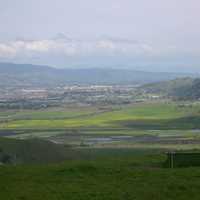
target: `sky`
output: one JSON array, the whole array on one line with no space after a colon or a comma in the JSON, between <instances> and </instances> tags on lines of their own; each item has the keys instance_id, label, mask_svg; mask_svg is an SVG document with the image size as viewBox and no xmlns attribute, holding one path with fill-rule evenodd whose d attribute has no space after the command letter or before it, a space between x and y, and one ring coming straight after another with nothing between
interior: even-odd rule
<instances>
[{"instance_id":1,"label":"sky","mask_svg":"<svg viewBox=\"0 0 200 200\"><path fill-rule=\"evenodd\" d=\"M200 72L200 0L109 0L0 0L0 62L30 63L37 64L48 65L60 68L73 68L77 67L88 68L95 67L130 68L139 70L156 71L177 71Z\"/></svg>"}]
</instances>

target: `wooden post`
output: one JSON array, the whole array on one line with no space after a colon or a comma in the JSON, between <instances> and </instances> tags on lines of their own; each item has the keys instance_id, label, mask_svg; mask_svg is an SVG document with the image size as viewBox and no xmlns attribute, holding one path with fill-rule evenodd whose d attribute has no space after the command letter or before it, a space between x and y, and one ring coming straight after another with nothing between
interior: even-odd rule
<instances>
[{"instance_id":1,"label":"wooden post","mask_svg":"<svg viewBox=\"0 0 200 200\"><path fill-rule=\"evenodd\" d=\"M175 153L174 152L170 152L170 167L173 168L174 168L174 155Z\"/></svg>"},{"instance_id":2,"label":"wooden post","mask_svg":"<svg viewBox=\"0 0 200 200\"><path fill-rule=\"evenodd\" d=\"M173 153L171 151L171 168L173 168Z\"/></svg>"}]
</instances>

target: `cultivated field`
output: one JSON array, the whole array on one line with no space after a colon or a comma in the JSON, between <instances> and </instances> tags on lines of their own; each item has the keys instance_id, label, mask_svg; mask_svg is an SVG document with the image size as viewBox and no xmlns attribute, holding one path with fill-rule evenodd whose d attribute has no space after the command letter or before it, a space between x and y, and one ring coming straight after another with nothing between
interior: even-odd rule
<instances>
[{"instance_id":1,"label":"cultivated field","mask_svg":"<svg viewBox=\"0 0 200 200\"><path fill-rule=\"evenodd\" d=\"M163 103L155 102L153 103L143 103L137 104L121 107L114 107L106 110L100 110L97 108L72 108L61 110L61 108L56 109L52 110L45 110L29 111L25 110L17 111L1 111L1 128L8 128L12 129L21 128L82 128L98 127L121 128L146 129L154 128L156 129L160 128L165 129L181 129L180 123L185 122L189 122L186 124L181 124L182 129L198 128L198 120L200 116L200 104L180 107L178 103Z\"/></svg>"},{"instance_id":2,"label":"cultivated field","mask_svg":"<svg viewBox=\"0 0 200 200\"><path fill-rule=\"evenodd\" d=\"M155 101L157 102L137 103L125 106L89 107L63 107L35 110L7 110L1 111L0 118L0 134L10 137L23 139L39 137L40 138L46 138L57 143L71 144L76 146L115 147L164 148L175 149L173 148L184 149L199 148L200 140L200 105L198 102L188 103Z\"/></svg>"}]
</instances>

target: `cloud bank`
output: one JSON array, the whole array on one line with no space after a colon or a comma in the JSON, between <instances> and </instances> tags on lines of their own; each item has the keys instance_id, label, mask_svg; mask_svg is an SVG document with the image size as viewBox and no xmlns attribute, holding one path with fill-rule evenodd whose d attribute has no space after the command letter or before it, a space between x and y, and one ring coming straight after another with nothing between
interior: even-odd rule
<instances>
[{"instance_id":1,"label":"cloud bank","mask_svg":"<svg viewBox=\"0 0 200 200\"><path fill-rule=\"evenodd\" d=\"M189 65L200 65L199 56L200 50L198 46L181 46L176 44L154 43L123 38L107 37L102 37L94 39L79 39L69 38L62 34L58 34L55 38L51 39L32 40L22 39L13 40L4 42L0 42L0 61L24 63L22 62L38 64L52 65L58 67L71 67L75 66L82 67L93 67L110 66L114 67L118 65L127 67L132 66L142 66L147 65L156 66L168 66Z\"/></svg>"},{"instance_id":2,"label":"cloud bank","mask_svg":"<svg viewBox=\"0 0 200 200\"><path fill-rule=\"evenodd\" d=\"M137 41L123 39L109 38L104 38L89 40L82 40L65 38L60 38L51 39L37 40L17 40L5 42L0 42L0 58L15 58L23 56L30 56L38 54L40 57L44 54L60 54L64 55L68 57L75 56L81 56L88 55L86 56L99 55L104 55L127 54L131 54L135 55L150 54L153 52L153 48L149 44L137 42Z\"/></svg>"}]
</instances>

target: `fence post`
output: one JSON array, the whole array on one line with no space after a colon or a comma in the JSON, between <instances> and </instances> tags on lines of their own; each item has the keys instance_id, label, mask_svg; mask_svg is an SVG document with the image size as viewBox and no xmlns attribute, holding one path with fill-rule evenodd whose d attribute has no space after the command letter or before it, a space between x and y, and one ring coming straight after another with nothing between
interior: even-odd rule
<instances>
[{"instance_id":1,"label":"fence post","mask_svg":"<svg viewBox=\"0 0 200 200\"><path fill-rule=\"evenodd\" d=\"M174 168L174 156L175 152L170 152L170 167L173 168Z\"/></svg>"}]
</instances>

